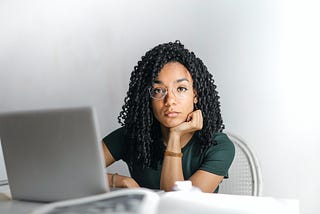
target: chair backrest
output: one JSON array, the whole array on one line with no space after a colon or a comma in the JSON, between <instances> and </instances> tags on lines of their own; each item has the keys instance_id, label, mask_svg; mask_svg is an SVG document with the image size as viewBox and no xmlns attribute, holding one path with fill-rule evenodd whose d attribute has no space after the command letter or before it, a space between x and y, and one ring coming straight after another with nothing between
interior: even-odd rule
<instances>
[{"instance_id":1,"label":"chair backrest","mask_svg":"<svg viewBox=\"0 0 320 214\"><path fill-rule=\"evenodd\" d=\"M262 191L262 183L261 172L259 164L256 157L251 149L242 139L235 135L230 133L226 133L230 139L234 143L235 149L235 157L233 162L229 170L229 179L224 179L222 183L220 184L219 193L227 194L242 195L246 195L257 196L261 195Z\"/></svg>"}]
</instances>

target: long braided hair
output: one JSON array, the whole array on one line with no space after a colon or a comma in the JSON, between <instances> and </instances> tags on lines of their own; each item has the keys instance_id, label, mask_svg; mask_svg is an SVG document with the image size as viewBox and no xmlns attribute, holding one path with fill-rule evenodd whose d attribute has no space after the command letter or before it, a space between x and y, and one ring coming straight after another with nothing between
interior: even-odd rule
<instances>
[{"instance_id":1,"label":"long braided hair","mask_svg":"<svg viewBox=\"0 0 320 214\"><path fill-rule=\"evenodd\" d=\"M180 41L175 41L158 45L146 53L137 64L132 71L128 91L124 100L124 104L118 118L119 123L124 127L128 142L126 150L127 163L130 169L135 168L144 168L149 167L156 168L158 162L163 156L164 147L159 123L155 118L152 110L151 99L149 95L148 90L152 85L158 74L165 64L169 62L178 62L182 64L187 68L193 79L193 86L197 93L198 102L195 105L195 109L201 109L203 117L203 128L195 133L200 140L202 148L201 151L210 146L215 144L214 137L214 133L223 131L224 127L221 115L219 98L213 78L202 61L180 43Z\"/></svg>"}]
</instances>

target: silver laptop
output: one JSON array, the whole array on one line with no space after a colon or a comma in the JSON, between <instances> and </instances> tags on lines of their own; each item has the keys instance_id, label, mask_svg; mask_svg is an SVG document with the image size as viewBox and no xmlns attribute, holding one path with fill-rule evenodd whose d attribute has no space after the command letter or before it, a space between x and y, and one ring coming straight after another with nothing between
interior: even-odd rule
<instances>
[{"instance_id":1,"label":"silver laptop","mask_svg":"<svg viewBox=\"0 0 320 214\"><path fill-rule=\"evenodd\" d=\"M99 139L97 123L93 109L89 107L80 107L78 108L58 109L5 113L0 114L0 136L11 194L13 199L49 202L81 197L108 192L109 191L104 164L101 144Z\"/></svg>"}]
</instances>

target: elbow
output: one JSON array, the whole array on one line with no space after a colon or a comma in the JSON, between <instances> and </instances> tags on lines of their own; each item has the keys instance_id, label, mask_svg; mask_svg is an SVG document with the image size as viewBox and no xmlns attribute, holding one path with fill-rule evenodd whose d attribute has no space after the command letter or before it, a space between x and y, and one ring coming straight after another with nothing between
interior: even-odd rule
<instances>
[{"instance_id":1,"label":"elbow","mask_svg":"<svg viewBox=\"0 0 320 214\"><path fill-rule=\"evenodd\" d=\"M174 184L160 184L160 190L162 190L166 192L169 192L173 190L174 186Z\"/></svg>"}]
</instances>

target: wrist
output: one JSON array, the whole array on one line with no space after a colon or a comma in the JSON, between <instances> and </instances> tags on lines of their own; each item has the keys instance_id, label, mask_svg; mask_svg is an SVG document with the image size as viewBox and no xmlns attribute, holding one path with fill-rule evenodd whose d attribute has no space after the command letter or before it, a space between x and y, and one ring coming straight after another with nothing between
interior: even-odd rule
<instances>
[{"instance_id":1,"label":"wrist","mask_svg":"<svg viewBox=\"0 0 320 214\"><path fill-rule=\"evenodd\" d=\"M182 152L174 152L167 150L164 152L164 156L176 157L181 158L183 156Z\"/></svg>"},{"instance_id":2,"label":"wrist","mask_svg":"<svg viewBox=\"0 0 320 214\"><path fill-rule=\"evenodd\" d=\"M178 133L170 133L168 137L167 146L172 147L169 149L173 149L176 148L180 149L180 145L181 137Z\"/></svg>"},{"instance_id":3,"label":"wrist","mask_svg":"<svg viewBox=\"0 0 320 214\"><path fill-rule=\"evenodd\" d=\"M111 184L112 188L115 188L116 186L116 180L118 175L119 174L116 173L112 174L111 179Z\"/></svg>"}]
</instances>

